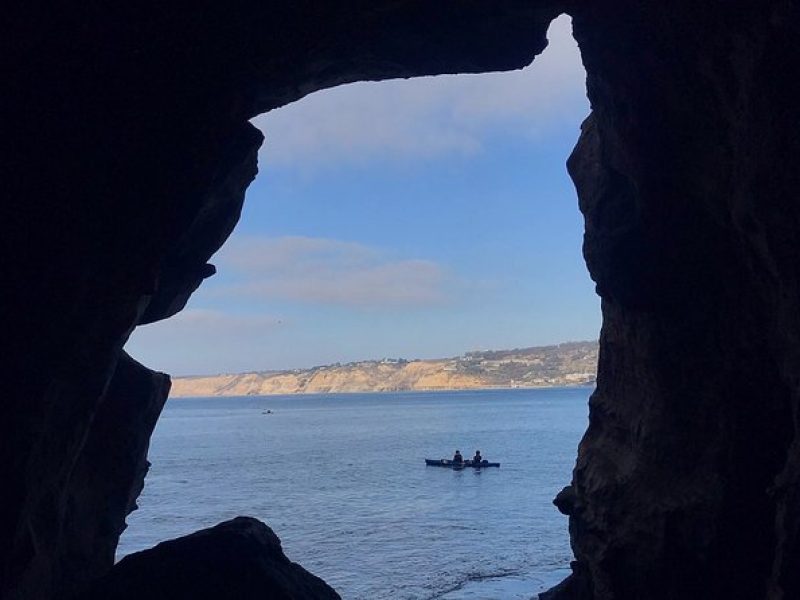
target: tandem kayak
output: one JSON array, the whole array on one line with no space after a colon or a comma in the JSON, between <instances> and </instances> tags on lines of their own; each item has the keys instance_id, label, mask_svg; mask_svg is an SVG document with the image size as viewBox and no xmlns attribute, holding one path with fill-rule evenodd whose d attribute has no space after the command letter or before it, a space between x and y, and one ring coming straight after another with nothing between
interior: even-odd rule
<instances>
[{"instance_id":1,"label":"tandem kayak","mask_svg":"<svg viewBox=\"0 0 800 600\"><path fill-rule=\"evenodd\" d=\"M434 466L458 469L468 467L475 468L496 467L500 467L500 462L489 462L485 460L479 463L473 464L473 461L467 460L460 464L447 459L425 459L426 466Z\"/></svg>"}]
</instances>

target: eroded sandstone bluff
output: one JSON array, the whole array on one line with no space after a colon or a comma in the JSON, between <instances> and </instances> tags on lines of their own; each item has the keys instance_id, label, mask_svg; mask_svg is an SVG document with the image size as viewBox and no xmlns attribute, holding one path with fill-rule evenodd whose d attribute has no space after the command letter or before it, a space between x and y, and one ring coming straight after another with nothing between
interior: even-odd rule
<instances>
[{"instance_id":1,"label":"eroded sandstone bluff","mask_svg":"<svg viewBox=\"0 0 800 600\"><path fill-rule=\"evenodd\" d=\"M571 484L559 497L575 552L574 576L550 595L556 599L789 600L800 597L800 221L797 196L800 185L800 7L797 0L530 0L266 1L167 3L147 1L131 3L11 3L2 20L4 155L0 246L3 258L3 398L0 413L0 598L36 600L69 597L111 570L113 546L142 484L149 433L169 387L168 378L127 359L121 349L134 326L172 316L214 268L206 263L237 222L245 189L256 173L256 152L263 139L247 119L319 89L357 80L520 68L544 49L547 25L562 11L571 14L584 63L592 111L569 163L585 222L584 256L603 303L597 386Z\"/></svg>"},{"instance_id":2,"label":"eroded sandstone bluff","mask_svg":"<svg viewBox=\"0 0 800 600\"><path fill-rule=\"evenodd\" d=\"M593 384L596 376L597 346L596 342L573 342L558 345L499 351L475 351L454 358L422 360L387 359L328 365L288 371L247 373L173 378L170 396L175 397L206 396L232 396L286 394L454 390L498 388L544 387Z\"/></svg>"}]
</instances>

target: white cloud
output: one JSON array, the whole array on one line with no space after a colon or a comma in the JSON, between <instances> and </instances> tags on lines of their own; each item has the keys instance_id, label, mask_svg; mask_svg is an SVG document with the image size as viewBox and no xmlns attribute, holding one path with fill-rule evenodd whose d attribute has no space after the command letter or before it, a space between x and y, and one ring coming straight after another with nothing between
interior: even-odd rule
<instances>
[{"instance_id":1,"label":"white cloud","mask_svg":"<svg viewBox=\"0 0 800 600\"><path fill-rule=\"evenodd\" d=\"M256 118L253 122L264 131L267 139L260 159L274 165L309 168L334 163L357 163L379 158L404 158L425 159L450 154L468 155L481 151L483 138L495 131L509 131L534 136L567 119L577 128L581 117L588 111L585 96L585 76L568 17L562 16L551 25L549 47L527 69L506 73L429 77L415 79L357 83L319 92L287 106Z\"/></svg>"},{"instance_id":2,"label":"white cloud","mask_svg":"<svg viewBox=\"0 0 800 600\"><path fill-rule=\"evenodd\" d=\"M203 308L188 308L169 319L136 328L127 343L126 350L133 356L154 368L180 375L202 373L234 372L263 367L264 357L269 355L270 344L294 331L296 324L280 318L255 314L238 314Z\"/></svg>"},{"instance_id":3,"label":"white cloud","mask_svg":"<svg viewBox=\"0 0 800 600\"><path fill-rule=\"evenodd\" d=\"M303 236L285 236L273 238L240 236L230 240L217 257L219 264L253 275L272 274L289 270L294 272L305 269L318 271L326 267L335 268L366 264L378 258L378 252L359 243Z\"/></svg>"},{"instance_id":4,"label":"white cloud","mask_svg":"<svg viewBox=\"0 0 800 600\"><path fill-rule=\"evenodd\" d=\"M212 338L216 334L234 335L244 332L251 332L255 330L265 331L283 325L283 320L276 317L260 315L239 315L217 310L199 308L191 309L187 308L169 319L158 323L139 327L136 332L144 332L158 328L159 332L165 335L174 335L184 337L196 337L202 339Z\"/></svg>"},{"instance_id":5,"label":"white cloud","mask_svg":"<svg viewBox=\"0 0 800 600\"><path fill-rule=\"evenodd\" d=\"M287 300L314 304L377 308L394 308L428 306L444 303L447 299L446 289L451 279L443 268L431 260L390 258L379 250L356 243L329 239L293 236L274 238L245 237L232 240L216 257L220 267L236 274L243 282L225 286L219 291L225 295L249 298Z\"/></svg>"}]
</instances>

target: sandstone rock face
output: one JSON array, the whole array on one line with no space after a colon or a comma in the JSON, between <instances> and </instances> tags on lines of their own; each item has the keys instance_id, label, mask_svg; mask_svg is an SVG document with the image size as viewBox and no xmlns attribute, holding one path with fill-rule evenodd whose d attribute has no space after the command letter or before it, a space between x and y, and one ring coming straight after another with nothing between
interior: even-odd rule
<instances>
[{"instance_id":1,"label":"sandstone rock face","mask_svg":"<svg viewBox=\"0 0 800 600\"><path fill-rule=\"evenodd\" d=\"M46 599L69 592L110 567L113 543L140 486L147 438L167 385L164 378L135 366L120 352L133 326L173 315L212 268L207 261L236 224L245 189L255 174L260 135L246 120L320 88L356 80L519 68L544 49L547 24L562 10L573 15L593 110L569 165L586 219L585 256L604 308L597 386L570 491L561 496L576 556L575 577L550 595L556 599L781 599L800 598L800 310L799 261L800 117L800 7L797 0L597 0L487 0L220 3L202 0L187 8L167 3L69 3L41 10L32 2L9 7L0 29L7 75L2 101L7 155L2 163L5 197L0 218L5 308L2 313L4 393L0 413L0 598ZM111 457L120 477L105 482L103 456Z\"/></svg>"},{"instance_id":2,"label":"sandstone rock face","mask_svg":"<svg viewBox=\"0 0 800 600\"><path fill-rule=\"evenodd\" d=\"M151 549L126 556L85 596L85 600L173 600L211 598L219 600L339 600L340 596L323 581L288 559L283 553L279 539L265 524L253 518L238 517L191 535L161 543Z\"/></svg>"},{"instance_id":3,"label":"sandstone rock face","mask_svg":"<svg viewBox=\"0 0 800 600\"><path fill-rule=\"evenodd\" d=\"M170 397L191 396L230 396L288 394L447 390L584 385L593 383L596 375L597 357L597 344L593 342L571 342L558 345L499 351L475 351L455 358L422 360L386 359L320 366L302 370L201 376L173 378Z\"/></svg>"},{"instance_id":4,"label":"sandstone rock face","mask_svg":"<svg viewBox=\"0 0 800 600\"><path fill-rule=\"evenodd\" d=\"M376 392L407 390L438 390L471 389L487 387L479 377L467 374L443 372L443 361L421 361L400 367L389 365L370 365L366 367L338 367L294 373L290 372L271 375L263 375L254 373L177 379L173 396L226 396L294 394Z\"/></svg>"}]
</instances>

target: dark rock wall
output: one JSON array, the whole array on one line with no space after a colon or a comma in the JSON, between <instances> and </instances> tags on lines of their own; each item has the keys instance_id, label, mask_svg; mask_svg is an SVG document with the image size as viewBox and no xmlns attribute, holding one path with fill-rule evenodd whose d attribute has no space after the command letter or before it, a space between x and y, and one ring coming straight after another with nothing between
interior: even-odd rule
<instances>
[{"instance_id":1,"label":"dark rock wall","mask_svg":"<svg viewBox=\"0 0 800 600\"><path fill-rule=\"evenodd\" d=\"M245 189L254 176L261 137L246 119L322 88L356 80L519 68L543 50L546 25L563 9L573 14L594 112L569 163L586 219L585 256L604 306L598 386L570 490L561 496L578 562L573 580L553 593L560 598L798 598L800 447L797 397L800 342L796 191L798 187L798 3L793 0L604 0L595 2L518 0L215 2L201 0L188 6L150 2L48 6L17 2L0 25L0 55L8 73L0 106L4 119L3 201L0 224L6 310L2 311L4 391L0 414L0 598L47 598L75 590L110 567L117 536L141 486L147 441L169 385L163 376L145 370L120 352L133 326L173 315L214 267L206 263L237 222Z\"/></svg>"},{"instance_id":2,"label":"dark rock wall","mask_svg":"<svg viewBox=\"0 0 800 600\"><path fill-rule=\"evenodd\" d=\"M796 575L800 567L797 543L797 436L800 314L797 186L800 162L798 89L797 6L787 2L604 2L575 9L574 27L588 73L587 89L594 109L569 164L586 220L584 254L602 300L603 322L597 390L591 398L590 426L580 446L573 488L562 508L571 514L570 530L581 576L597 599L800 598Z\"/></svg>"},{"instance_id":3,"label":"dark rock wall","mask_svg":"<svg viewBox=\"0 0 800 600\"><path fill-rule=\"evenodd\" d=\"M170 383L167 375L150 371L123 353L118 363L108 389L96 413L79 458L71 474L60 540L56 541L60 562L56 567L58 576L78 589L104 574L113 560L118 540L125 527L125 518L136 506L136 499L143 488L145 476L149 467L146 457L150 437L168 395ZM65 589L65 596L73 590Z\"/></svg>"},{"instance_id":4,"label":"dark rock wall","mask_svg":"<svg viewBox=\"0 0 800 600\"><path fill-rule=\"evenodd\" d=\"M0 254L3 258L3 371L6 384L0 409L0 598L47 598L79 587L83 581L110 567L115 538L138 490L152 415L166 391L164 379L120 361L121 349L134 325L165 318L182 308L191 292L215 269L206 262L236 225L245 189L254 176L261 134L246 122L251 117L321 88L349 81L452 72L471 72L522 67L545 47L544 32L555 13L550 4L513 0L490 3L477 0L314 2L196 2L186 5L156 2L59 4L15 3L7 8L0 26L0 54L6 76L0 107L4 118L3 203L0 215ZM102 482L103 455L119 462L119 480ZM128 438L133 414L116 405L120 400L142 414L138 439ZM127 399L108 389L115 379L136 381ZM106 510L94 510L101 498L113 498Z\"/></svg>"}]
</instances>

